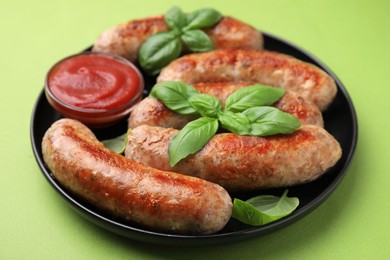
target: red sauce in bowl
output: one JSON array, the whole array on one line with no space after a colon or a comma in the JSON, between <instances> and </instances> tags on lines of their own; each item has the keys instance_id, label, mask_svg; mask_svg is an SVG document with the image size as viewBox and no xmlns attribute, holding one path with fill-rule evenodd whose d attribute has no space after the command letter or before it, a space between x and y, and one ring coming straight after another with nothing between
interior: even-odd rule
<instances>
[{"instance_id":1,"label":"red sauce in bowl","mask_svg":"<svg viewBox=\"0 0 390 260\"><path fill-rule=\"evenodd\" d=\"M144 85L142 76L138 69L129 61L121 57L114 55L90 52L86 52L65 58L54 65L47 74L45 85L45 90L46 96L50 104L59 112L65 116L71 118L76 119L90 126L100 127L110 125L118 121L129 114L134 104L138 102L142 97Z\"/></svg>"}]
</instances>

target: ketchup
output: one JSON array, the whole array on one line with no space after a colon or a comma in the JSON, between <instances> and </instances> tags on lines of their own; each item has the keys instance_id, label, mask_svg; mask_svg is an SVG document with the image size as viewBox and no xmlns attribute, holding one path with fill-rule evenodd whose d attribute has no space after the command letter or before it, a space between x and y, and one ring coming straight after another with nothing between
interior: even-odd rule
<instances>
[{"instance_id":1,"label":"ketchup","mask_svg":"<svg viewBox=\"0 0 390 260\"><path fill-rule=\"evenodd\" d=\"M66 58L54 65L47 75L46 82L46 95L50 104L57 110L64 115L71 118L77 119L87 124L94 125L109 123L129 113L132 106L141 98L144 85L142 76L138 70L133 64L121 57L99 53L87 52Z\"/></svg>"}]
</instances>

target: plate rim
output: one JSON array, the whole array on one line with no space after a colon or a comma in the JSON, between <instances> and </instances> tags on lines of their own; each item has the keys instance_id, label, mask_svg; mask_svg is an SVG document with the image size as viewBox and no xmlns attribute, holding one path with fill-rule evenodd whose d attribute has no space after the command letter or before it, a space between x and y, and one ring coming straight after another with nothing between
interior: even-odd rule
<instances>
[{"instance_id":1,"label":"plate rim","mask_svg":"<svg viewBox=\"0 0 390 260\"><path fill-rule=\"evenodd\" d=\"M39 167L45 178L67 203L75 211L95 224L105 229L122 236L140 241L158 244L172 245L189 246L214 245L240 241L270 233L280 229L297 221L311 212L325 201L339 185L345 176L347 172L355 153L358 139L358 123L356 111L351 98L344 85L335 73L325 64L318 58L308 51L283 38L267 32L261 31L264 36L280 42L300 52L315 62L335 80L338 90L342 92L347 102L350 113L353 130L351 140L352 140L351 147L349 147L347 156L344 163L336 176L324 190L302 207L296 210L293 214L279 220L260 227L249 227L248 229L225 233L219 233L207 235L182 235L156 232L127 225L106 217L83 205L57 183L45 166L44 162L40 157L36 145L42 145L35 140L35 131L34 127L37 116L36 112L38 107L45 97L43 88L34 104L30 122L30 139L33 152Z\"/></svg>"}]
</instances>

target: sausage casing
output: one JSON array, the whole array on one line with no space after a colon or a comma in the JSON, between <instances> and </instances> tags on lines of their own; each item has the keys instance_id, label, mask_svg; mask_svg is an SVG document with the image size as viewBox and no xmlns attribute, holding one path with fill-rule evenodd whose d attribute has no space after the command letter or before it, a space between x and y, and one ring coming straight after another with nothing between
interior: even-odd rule
<instances>
[{"instance_id":1,"label":"sausage casing","mask_svg":"<svg viewBox=\"0 0 390 260\"><path fill-rule=\"evenodd\" d=\"M218 184L231 191L239 191L288 186L304 183L314 180L323 174L339 160L342 152L339 143L323 128L311 125L304 125L293 133L286 135L277 135L265 137L247 136L241 136L230 133L218 134L211 138L204 148L196 153L191 155L179 162L172 169L169 163L168 154L168 147L171 140L179 131L171 128L152 127L143 125L132 130L128 136L129 140L125 153L126 157L144 164L164 170L168 170L188 174L205 179Z\"/></svg>"},{"instance_id":2,"label":"sausage casing","mask_svg":"<svg viewBox=\"0 0 390 260\"><path fill-rule=\"evenodd\" d=\"M333 100L337 92L337 87L332 77L316 66L299 60L291 56L271 51L235 50L215 50L209 52L186 55L172 62L162 70L158 78L158 82L167 81L179 81L191 84L202 82L250 81L260 83L266 85L284 88L295 92L306 100L311 100L318 106L321 111L325 110Z\"/></svg>"},{"instance_id":3,"label":"sausage casing","mask_svg":"<svg viewBox=\"0 0 390 260\"><path fill-rule=\"evenodd\" d=\"M96 41L93 47L93 51L115 54L119 55L133 62L137 62L139 49L149 36L158 32L167 31L167 27L163 16L156 16L143 19L133 20L123 24L114 27L102 33ZM231 17L225 16L213 27L205 29L205 33L209 36L213 44L216 49L263 49L263 35L253 27L249 25Z\"/></svg>"},{"instance_id":4,"label":"sausage casing","mask_svg":"<svg viewBox=\"0 0 390 260\"><path fill-rule=\"evenodd\" d=\"M162 103L158 100L152 97L146 97L134 107L128 121L129 128L134 128L143 124L162 127L180 129L190 121L197 117L193 115L182 115L170 110ZM285 95L280 100L273 105L283 111L291 114L297 117L302 124L311 124L323 127L323 120L321 112L313 102L305 100L294 92L290 91L286 91ZM224 106L226 100L228 96L240 88L256 84L249 82L219 82L217 83L202 83L194 84L193 87L201 93L212 95L219 99Z\"/></svg>"},{"instance_id":5,"label":"sausage casing","mask_svg":"<svg viewBox=\"0 0 390 260\"><path fill-rule=\"evenodd\" d=\"M107 149L98 141L90 130L79 122L71 119L61 119L53 124L44 135L42 146L44 160L56 180L64 187L83 199L104 210L113 216L121 218L157 231L166 231L176 233L196 233L204 234L213 233L223 228L231 216L232 204L229 194L220 186L201 179L170 172L161 171L150 167L146 167L124 157L116 154Z\"/></svg>"}]
</instances>

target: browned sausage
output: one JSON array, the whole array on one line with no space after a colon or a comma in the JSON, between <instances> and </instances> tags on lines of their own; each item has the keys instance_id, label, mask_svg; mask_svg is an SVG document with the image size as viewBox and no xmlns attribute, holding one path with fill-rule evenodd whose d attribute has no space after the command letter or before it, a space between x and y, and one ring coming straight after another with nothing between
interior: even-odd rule
<instances>
[{"instance_id":1,"label":"browned sausage","mask_svg":"<svg viewBox=\"0 0 390 260\"><path fill-rule=\"evenodd\" d=\"M196 118L196 116L190 115L181 115L170 110L159 101L152 97L147 97L136 105L130 115L128 124L129 128L134 128L140 125L144 124L152 126L157 126L171 128L180 129L190 121ZM321 112L315 104L300 97L292 91L286 91L285 95L280 100L273 105L283 111L291 114L295 116L300 120L301 124L311 124L323 127L323 121ZM218 98L222 102L223 106L228 96L237 90L237 89L255 84L250 82L221 82L217 83L202 83L194 84L193 87L201 93L209 94Z\"/></svg>"},{"instance_id":2,"label":"browned sausage","mask_svg":"<svg viewBox=\"0 0 390 260\"><path fill-rule=\"evenodd\" d=\"M163 170L168 170L199 177L219 184L228 190L237 191L296 185L314 180L323 174L339 160L342 152L339 144L326 130L318 126L304 125L292 134L286 135L276 135L267 137L241 136L230 133L218 134L211 138L202 150L184 159L171 168L168 159L168 146L172 138L179 131L169 128L153 127L142 125L132 130L128 136L129 140L125 153L126 157L138 162Z\"/></svg>"},{"instance_id":3,"label":"browned sausage","mask_svg":"<svg viewBox=\"0 0 390 260\"><path fill-rule=\"evenodd\" d=\"M337 89L335 82L327 73L313 65L284 54L268 51L234 50L216 50L211 52L186 55L172 62L162 70L158 78L158 82L167 81L179 81L191 84L202 82L250 81L272 86L284 88L295 92L306 100L311 100L323 111L326 109L336 95Z\"/></svg>"},{"instance_id":4,"label":"browned sausage","mask_svg":"<svg viewBox=\"0 0 390 260\"><path fill-rule=\"evenodd\" d=\"M44 159L56 180L67 189L114 216L130 221L157 231L161 230L176 233L194 233L207 234L216 232L224 227L231 215L232 203L229 194L220 186L201 179L170 172L161 171L153 168L143 166L120 155L114 153L107 149L97 140L92 132L78 121L67 119L63 119L54 123L47 131L43 138L42 147Z\"/></svg>"},{"instance_id":5,"label":"browned sausage","mask_svg":"<svg viewBox=\"0 0 390 260\"><path fill-rule=\"evenodd\" d=\"M102 33L96 41L93 47L93 51L97 51L107 53L116 54L126 58L133 62L137 60L140 47L146 40L151 35L155 33L167 30L163 16L156 17L151 17L143 19L129 21L129 22L116 26ZM251 26L231 17L225 16L213 27L204 30L210 37L216 49L263 49L263 37L261 33Z\"/></svg>"}]
</instances>

